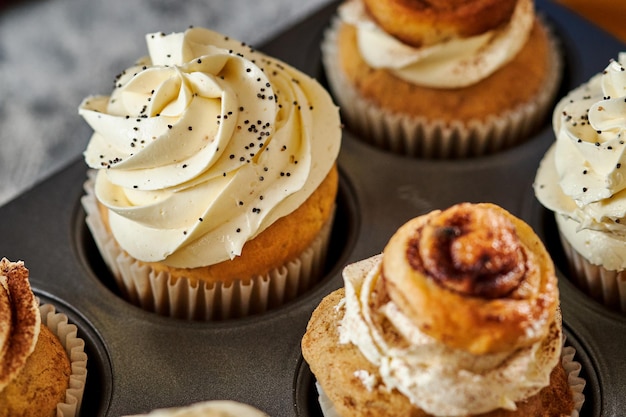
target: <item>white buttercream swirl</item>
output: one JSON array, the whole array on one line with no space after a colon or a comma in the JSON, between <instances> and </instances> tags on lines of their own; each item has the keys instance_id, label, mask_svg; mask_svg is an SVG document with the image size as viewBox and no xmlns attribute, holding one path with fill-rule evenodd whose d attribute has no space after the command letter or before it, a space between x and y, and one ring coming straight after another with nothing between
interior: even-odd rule
<instances>
[{"instance_id":1,"label":"white buttercream swirl","mask_svg":"<svg viewBox=\"0 0 626 417\"><path fill-rule=\"evenodd\" d=\"M359 51L364 60L373 68L385 68L400 78L417 85L438 88L453 88L464 87L474 84L487 77L511 60L521 50L528 38L534 23L534 6L532 0L519 0L509 23L501 28L491 30L482 34L466 38L458 38L427 47L416 48L403 43L385 32L368 14L362 0L350 0L339 6L339 15L343 21L356 27Z\"/></svg>"},{"instance_id":2,"label":"white buttercream swirl","mask_svg":"<svg viewBox=\"0 0 626 417\"><path fill-rule=\"evenodd\" d=\"M139 260L158 261L177 267L195 267L213 264L239 255L245 242L261 232L279 218L292 212L307 199L323 180L335 162L340 146L340 122L337 108L326 91L313 79L290 66L254 50L243 43L206 29L192 28L183 33L146 35L149 55L119 75L112 95L87 97L78 111L95 131L84 154L90 168L99 169L95 187L96 196L110 211L109 222L114 236L123 249Z\"/></svg>"},{"instance_id":3,"label":"white buttercream swirl","mask_svg":"<svg viewBox=\"0 0 626 417\"><path fill-rule=\"evenodd\" d=\"M390 301L376 311L371 310L371 300L381 273L382 254L346 267L344 272L345 292L345 313L339 329L341 343L353 343L372 364L378 367L381 381L388 390L396 389L422 410L434 416L462 416L478 414L501 408L511 410L516 410L516 402L530 397L549 384L550 374L559 361L561 348L561 321L558 313L547 337L531 346L504 353L484 355L474 355L464 351L451 348L423 333ZM399 344L392 338L387 338L377 322L382 314L403 338L405 343Z\"/></svg>"},{"instance_id":4,"label":"white buttercream swirl","mask_svg":"<svg viewBox=\"0 0 626 417\"><path fill-rule=\"evenodd\" d=\"M210 400L192 404L187 406L157 409L145 414L139 414L125 417L269 417L267 414L258 409L246 404L229 400Z\"/></svg>"},{"instance_id":5,"label":"white buttercream swirl","mask_svg":"<svg viewBox=\"0 0 626 417\"><path fill-rule=\"evenodd\" d=\"M578 252L594 264L601 264L612 271L626 268L626 247L623 242L626 235L626 136L626 53L620 53L617 60L611 61L603 72L594 76L587 82L572 91L556 105L553 116L553 124L556 140L542 160L535 178L534 188L537 198L544 206L558 214L561 229Z\"/></svg>"}]
</instances>

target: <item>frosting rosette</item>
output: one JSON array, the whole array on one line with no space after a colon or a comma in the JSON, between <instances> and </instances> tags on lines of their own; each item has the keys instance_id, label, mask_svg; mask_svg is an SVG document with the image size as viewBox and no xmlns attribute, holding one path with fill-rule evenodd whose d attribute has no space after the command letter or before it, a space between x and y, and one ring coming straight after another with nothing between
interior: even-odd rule
<instances>
[{"instance_id":1,"label":"frosting rosette","mask_svg":"<svg viewBox=\"0 0 626 417\"><path fill-rule=\"evenodd\" d=\"M534 187L536 197L547 208L555 212L560 230L577 251L594 264L603 265L610 270L620 270L626 267L626 250L623 243L626 232L626 178L623 173L626 168L625 138L626 126L626 53L620 53L617 60L612 60L603 72L595 75L587 82L572 91L557 104L553 116L553 124L556 140L542 160L535 178Z\"/></svg>"},{"instance_id":2,"label":"frosting rosette","mask_svg":"<svg viewBox=\"0 0 626 417\"><path fill-rule=\"evenodd\" d=\"M94 131L84 155L89 167L99 170L95 184L95 193L99 202L108 208L111 232L121 247L137 260L162 263L175 267L192 268L214 264L238 256L244 244L277 220L298 208L322 182L334 164L340 148L339 114L329 95L315 80L283 62L265 55L240 42L206 29L191 28L183 33L146 35L149 55L117 76L112 95L87 97L78 110Z\"/></svg>"}]
</instances>

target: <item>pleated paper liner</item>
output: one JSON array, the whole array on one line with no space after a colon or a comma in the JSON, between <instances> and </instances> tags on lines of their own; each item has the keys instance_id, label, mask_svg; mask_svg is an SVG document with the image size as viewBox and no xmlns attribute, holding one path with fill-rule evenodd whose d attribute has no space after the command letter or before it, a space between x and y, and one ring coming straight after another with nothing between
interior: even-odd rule
<instances>
[{"instance_id":1,"label":"pleated paper liner","mask_svg":"<svg viewBox=\"0 0 626 417\"><path fill-rule=\"evenodd\" d=\"M93 172L89 177L84 186L86 194L81 201L86 213L86 222L103 259L112 273L123 297L129 302L146 310L167 316L193 320L220 320L244 317L254 314L264 313L294 299L312 286L323 273L328 248L330 240L333 218L329 219L311 245L298 257L264 275L259 275L247 282L239 280L230 285L193 282L185 278L175 280L166 272L155 272L149 265L139 262L127 254L107 231L101 218L93 191Z\"/></svg>"},{"instance_id":2,"label":"pleated paper liner","mask_svg":"<svg viewBox=\"0 0 626 417\"><path fill-rule=\"evenodd\" d=\"M81 405L87 377L87 356L85 352L85 341L77 336L77 326L68 322L68 318L65 314L57 313L54 306L50 304L44 304L39 306L41 317L41 323L47 326L51 331L60 341L67 354L70 361L71 371L69 385L66 391L66 397L64 402L57 405L57 417L74 417L79 415Z\"/></svg>"},{"instance_id":3,"label":"pleated paper liner","mask_svg":"<svg viewBox=\"0 0 626 417\"><path fill-rule=\"evenodd\" d=\"M574 249L563 234L559 232L560 239L570 271L569 277L576 285L580 290L598 302L612 310L626 313L626 271L622 271L610 270L598 265L593 264Z\"/></svg>"}]
</instances>

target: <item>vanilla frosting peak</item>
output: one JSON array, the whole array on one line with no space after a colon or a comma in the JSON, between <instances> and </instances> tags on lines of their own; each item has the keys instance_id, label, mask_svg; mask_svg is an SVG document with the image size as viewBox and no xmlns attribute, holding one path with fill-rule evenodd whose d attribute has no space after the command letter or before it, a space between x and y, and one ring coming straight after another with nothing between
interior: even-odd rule
<instances>
[{"instance_id":1,"label":"vanilla frosting peak","mask_svg":"<svg viewBox=\"0 0 626 417\"><path fill-rule=\"evenodd\" d=\"M396 389L409 399L411 403L433 416L460 416L475 415L501 408L509 410L516 410L516 402L530 397L549 384L550 373L559 361L562 341L560 314L556 315L547 336L534 344L508 352L480 355L449 347L424 333L409 319L392 300L377 308L373 308L377 283L381 278L382 254L347 266L344 272L345 294L344 315L339 328L339 343L353 343L368 361L378 368L379 382L389 390ZM384 330L390 325L399 336L389 337ZM389 324L382 325L380 320L384 320Z\"/></svg>"},{"instance_id":2,"label":"vanilla frosting peak","mask_svg":"<svg viewBox=\"0 0 626 417\"><path fill-rule=\"evenodd\" d=\"M256 408L246 404L229 400L209 400L179 407L163 408L153 410L146 414L127 416L125 417L269 417L267 414Z\"/></svg>"},{"instance_id":3,"label":"vanilla frosting peak","mask_svg":"<svg viewBox=\"0 0 626 417\"><path fill-rule=\"evenodd\" d=\"M313 79L281 61L269 57L240 42L206 29L192 28L183 33L146 35L149 55L119 75L111 95L87 97L79 107L79 112L94 131L84 155L89 167L99 169L95 187L96 198L110 210L109 222L115 239L131 256L144 261L160 261L175 267L195 267L213 264L239 255L244 244L281 217L291 213L311 195L331 169L338 155L341 134L338 110L325 90Z\"/></svg>"},{"instance_id":4,"label":"vanilla frosting peak","mask_svg":"<svg viewBox=\"0 0 626 417\"><path fill-rule=\"evenodd\" d=\"M509 23L503 27L474 36L454 39L429 46L416 48L406 44L388 34L370 17L362 0L350 0L339 6L339 15L343 21L356 27L358 47L362 57L372 68L385 68L406 81L419 85L436 88L453 88L464 87L474 84L487 77L507 63L520 51L528 38L534 23L535 16L533 0L519 0Z\"/></svg>"},{"instance_id":5,"label":"vanilla frosting peak","mask_svg":"<svg viewBox=\"0 0 626 417\"><path fill-rule=\"evenodd\" d=\"M626 265L626 252L622 240L626 233L626 136L626 53L620 53L617 60L612 60L602 72L591 77L588 81L572 91L557 104L553 116L553 124L556 140L541 161L534 183L535 194L543 205L558 214L558 220L562 232L578 252L594 264L601 264L610 270L623 269Z\"/></svg>"}]
</instances>

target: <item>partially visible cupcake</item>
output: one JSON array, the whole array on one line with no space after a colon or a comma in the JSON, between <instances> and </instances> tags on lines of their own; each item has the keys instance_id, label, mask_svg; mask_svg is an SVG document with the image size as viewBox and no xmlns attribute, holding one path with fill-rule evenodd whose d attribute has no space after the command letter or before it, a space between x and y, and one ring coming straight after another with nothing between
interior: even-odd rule
<instances>
[{"instance_id":1,"label":"partially visible cupcake","mask_svg":"<svg viewBox=\"0 0 626 417\"><path fill-rule=\"evenodd\" d=\"M342 130L337 108L319 82L280 61L267 56L238 41L204 28L191 28L183 33L146 35L150 55L118 76L111 96L87 97L78 110L95 131L84 154L90 168L98 171L93 182L87 181L84 204L94 239L126 298L146 309L173 316L192 319L213 319L239 317L262 312L294 298L318 279L322 271L332 223L338 184L337 161Z\"/></svg>"},{"instance_id":2,"label":"partially visible cupcake","mask_svg":"<svg viewBox=\"0 0 626 417\"><path fill-rule=\"evenodd\" d=\"M402 416L425 417L491 417L536 416L549 417L578 416L584 400L584 380L578 377L581 365L573 360L574 348L564 347L557 281L550 256L531 227L502 208L491 204L461 203L442 211L436 210L410 220L395 232L381 254L347 266L343 272L345 286L324 298L312 315L301 343L303 355L317 380L322 410L326 417L383 417Z\"/></svg>"},{"instance_id":3,"label":"partially visible cupcake","mask_svg":"<svg viewBox=\"0 0 626 417\"><path fill-rule=\"evenodd\" d=\"M77 337L77 329L75 325L69 324L66 316L55 312L53 305L40 305L29 284L29 273L22 262L11 262L4 258L0 262L0 416L5 417L17 416L72 417L79 414L86 378L86 366L87 358L84 352L84 341Z\"/></svg>"},{"instance_id":4,"label":"partially visible cupcake","mask_svg":"<svg viewBox=\"0 0 626 417\"><path fill-rule=\"evenodd\" d=\"M612 60L603 71L572 91L557 104L553 116L553 126L556 140L545 155L539 166L534 183L534 189L537 199L547 208L555 213L556 222L570 267L570 275L582 290L606 306L626 313L626 173L626 70L626 53L620 53L617 60Z\"/></svg>"},{"instance_id":5,"label":"partially visible cupcake","mask_svg":"<svg viewBox=\"0 0 626 417\"><path fill-rule=\"evenodd\" d=\"M433 158L460 158L482 155L508 148L525 140L542 125L552 106L561 78L561 59L556 41L545 23L535 15L533 0L487 0L420 2L401 0L346 0L338 8L338 17L327 32L322 47L323 61L330 87L340 105L344 123L361 138L381 148L411 156Z\"/></svg>"},{"instance_id":6,"label":"partially visible cupcake","mask_svg":"<svg viewBox=\"0 0 626 417\"><path fill-rule=\"evenodd\" d=\"M230 400L209 400L186 406L157 409L151 411L146 414L139 414L126 417L269 417L267 414L256 408L244 403Z\"/></svg>"}]
</instances>

